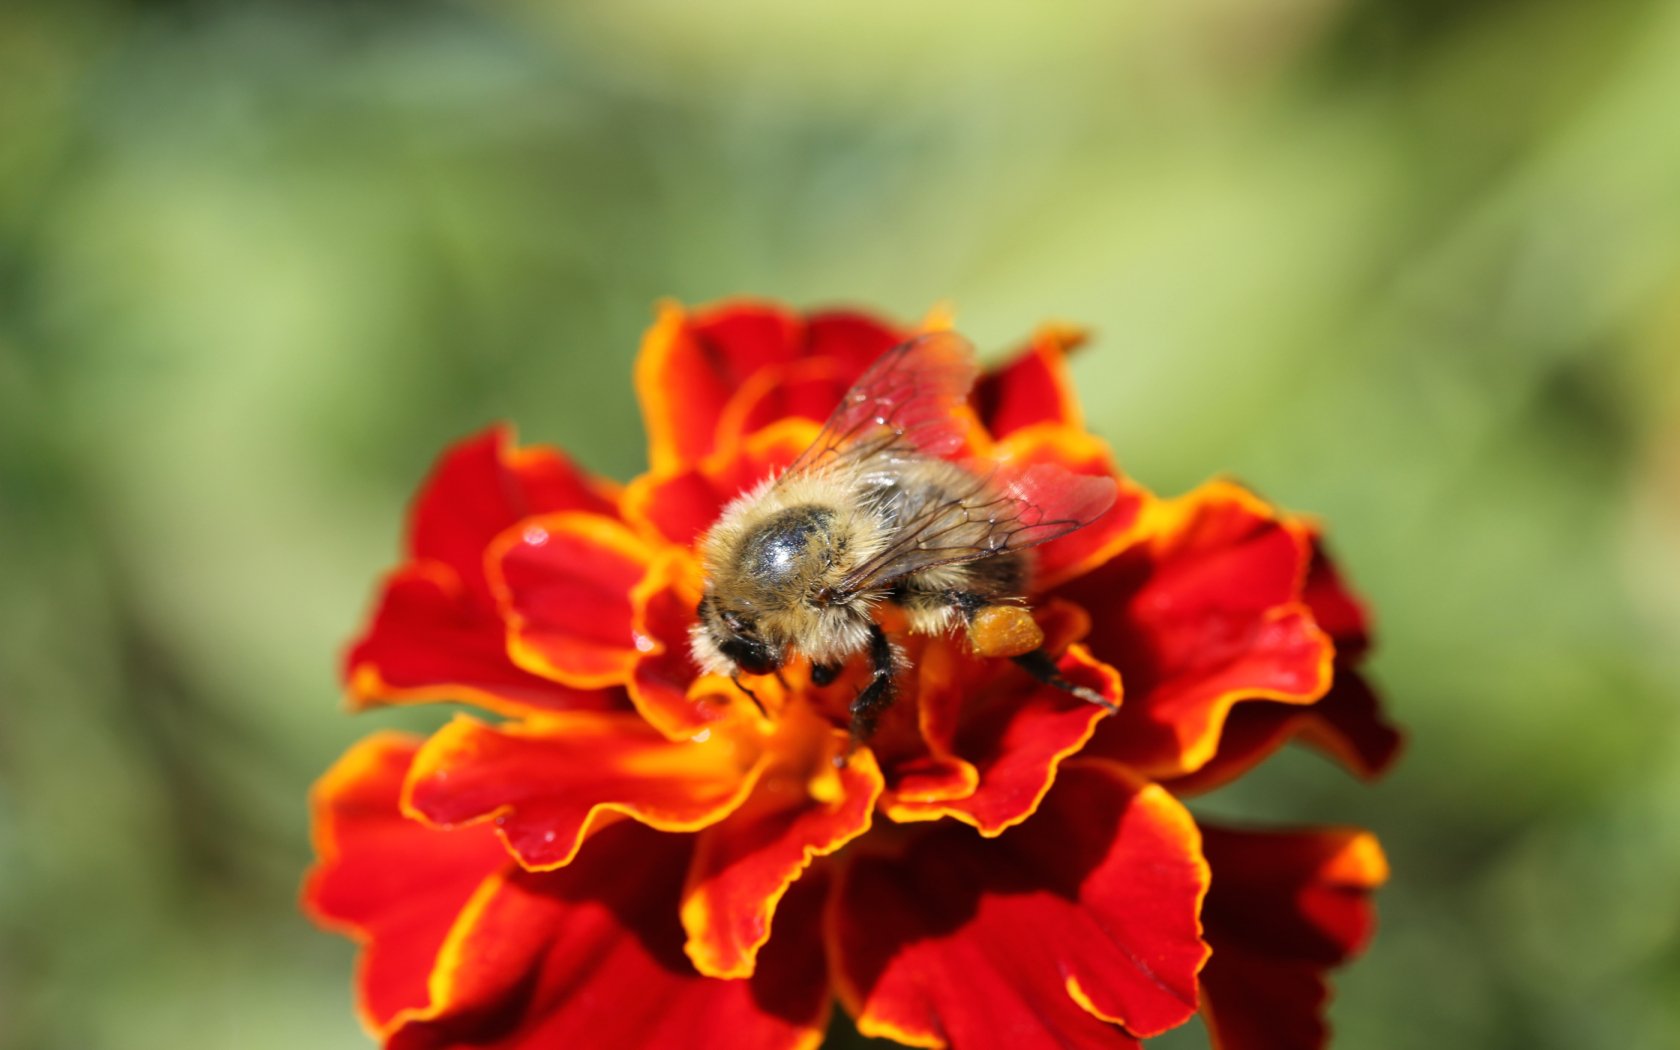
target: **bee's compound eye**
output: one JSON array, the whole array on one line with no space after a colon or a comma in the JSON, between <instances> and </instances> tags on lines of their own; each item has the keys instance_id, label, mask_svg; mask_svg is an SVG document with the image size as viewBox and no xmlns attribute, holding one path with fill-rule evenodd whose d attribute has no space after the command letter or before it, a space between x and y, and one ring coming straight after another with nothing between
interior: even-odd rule
<instances>
[{"instance_id":1,"label":"bee's compound eye","mask_svg":"<svg viewBox=\"0 0 1680 1050\"><path fill-rule=\"evenodd\" d=\"M780 650L760 642L738 637L724 640L719 646L720 650L745 673L756 675L770 674L778 670L783 662Z\"/></svg>"},{"instance_id":2,"label":"bee's compound eye","mask_svg":"<svg viewBox=\"0 0 1680 1050\"><path fill-rule=\"evenodd\" d=\"M737 613L725 610L721 615L724 624L732 633L745 633L749 627L748 623Z\"/></svg>"}]
</instances>

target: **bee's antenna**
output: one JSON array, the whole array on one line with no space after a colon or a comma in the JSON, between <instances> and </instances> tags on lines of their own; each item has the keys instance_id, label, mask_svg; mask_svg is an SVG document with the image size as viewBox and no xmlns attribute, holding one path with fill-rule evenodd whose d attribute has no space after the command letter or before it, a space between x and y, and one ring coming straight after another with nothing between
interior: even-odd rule
<instances>
[{"instance_id":1,"label":"bee's antenna","mask_svg":"<svg viewBox=\"0 0 1680 1050\"><path fill-rule=\"evenodd\" d=\"M731 680L735 686L753 702L762 716L769 718L767 710L755 693L743 684L738 672L731 675Z\"/></svg>"}]
</instances>

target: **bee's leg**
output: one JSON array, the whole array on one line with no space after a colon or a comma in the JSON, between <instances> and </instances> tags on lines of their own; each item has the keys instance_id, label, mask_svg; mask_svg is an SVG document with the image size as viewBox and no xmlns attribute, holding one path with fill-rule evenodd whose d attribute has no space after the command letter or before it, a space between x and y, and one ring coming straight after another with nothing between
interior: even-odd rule
<instances>
[{"instance_id":1,"label":"bee's leg","mask_svg":"<svg viewBox=\"0 0 1680 1050\"><path fill-rule=\"evenodd\" d=\"M1028 608L1017 600L990 598L981 594L963 591L949 591L940 596L945 607L957 611L965 624L968 641L976 655L990 658L1019 656L1042 648L1044 635Z\"/></svg>"},{"instance_id":2,"label":"bee's leg","mask_svg":"<svg viewBox=\"0 0 1680 1050\"><path fill-rule=\"evenodd\" d=\"M944 596L947 603L961 613L968 627L969 640L978 655L990 657L1008 657L1039 681L1112 712L1118 708L1095 690L1071 682L1062 675L1053 659L1041 648L1045 637L1025 606L998 601L979 594L951 590Z\"/></svg>"},{"instance_id":3,"label":"bee's leg","mask_svg":"<svg viewBox=\"0 0 1680 1050\"><path fill-rule=\"evenodd\" d=\"M768 713L762 702L751 689L743 684L738 673L731 676L731 681L741 692L753 702L762 716L769 718Z\"/></svg>"},{"instance_id":4,"label":"bee's leg","mask_svg":"<svg viewBox=\"0 0 1680 1050\"><path fill-rule=\"evenodd\" d=\"M879 625L871 623L869 651L872 671L871 681L850 704L851 723L850 727L853 746L868 739L873 733L880 715L892 701L895 661L891 643Z\"/></svg>"},{"instance_id":5,"label":"bee's leg","mask_svg":"<svg viewBox=\"0 0 1680 1050\"><path fill-rule=\"evenodd\" d=\"M1099 706L1112 713L1118 710L1117 706L1093 689L1075 684L1064 677L1054 661L1043 649L1036 649L1030 652L1013 657L1013 661L1041 682L1069 693L1081 699Z\"/></svg>"},{"instance_id":6,"label":"bee's leg","mask_svg":"<svg viewBox=\"0 0 1680 1050\"><path fill-rule=\"evenodd\" d=\"M824 687L833 683L838 677L844 665L838 663L830 664L812 663L810 675L812 683L819 687Z\"/></svg>"}]
</instances>

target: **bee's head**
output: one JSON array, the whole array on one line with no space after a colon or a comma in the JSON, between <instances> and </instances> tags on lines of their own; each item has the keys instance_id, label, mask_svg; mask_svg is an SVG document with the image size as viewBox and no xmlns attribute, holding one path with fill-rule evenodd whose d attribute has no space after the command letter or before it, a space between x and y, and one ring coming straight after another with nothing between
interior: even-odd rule
<instances>
[{"instance_id":1,"label":"bee's head","mask_svg":"<svg viewBox=\"0 0 1680 1050\"><path fill-rule=\"evenodd\" d=\"M703 668L714 673L742 672L754 675L770 674L780 669L785 659L785 645L765 640L751 613L725 606L709 592L701 601L697 610L698 620L692 635L693 655Z\"/></svg>"}]
</instances>

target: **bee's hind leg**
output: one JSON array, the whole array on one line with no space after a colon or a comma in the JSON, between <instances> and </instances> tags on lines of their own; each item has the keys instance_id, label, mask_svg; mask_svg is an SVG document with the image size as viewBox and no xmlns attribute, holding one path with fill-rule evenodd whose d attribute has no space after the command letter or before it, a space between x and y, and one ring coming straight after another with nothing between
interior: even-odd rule
<instances>
[{"instance_id":1,"label":"bee's hind leg","mask_svg":"<svg viewBox=\"0 0 1680 1050\"><path fill-rule=\"evenodd\" d=\"M944 596L945 602L960 613L966 623L969 642L977 655L995 658L1008 657L1039 681L1103 708L1111 713L1117 711L1117 706L1095 690L1073 683L1062 675L1054 660L1043 648L1044 635L1025 605L1004 600L998 601L981 594L953 591Z\"/></svg>"},{"instance_id":2,"label":"bee's hind leg","mask_svg":"<svg viewBox=\"0 0 1680 1050\"><path fill-rule=\"evenodd\" d=\"M896 668L892 645L879 624L870 624L869 653L872 672L871 680L850 704L850 730L853 749L872 735L881 714L891 703L894 697L893 681Z\"/></svg>"},{"instance_id":3,"label":"bee's hind leg","mask_svg":"<svg viewBox=\"0 0 1680 1050\"><path fill-rule=\"evenodd\" d=\"M1113 713L1118 710L1117 706L1095 690L1074 683L1063 677L1054 660L1041 648L1012 658L1015 663L1041 682L1061 690Z\"/></svg>"}]
</instances>

